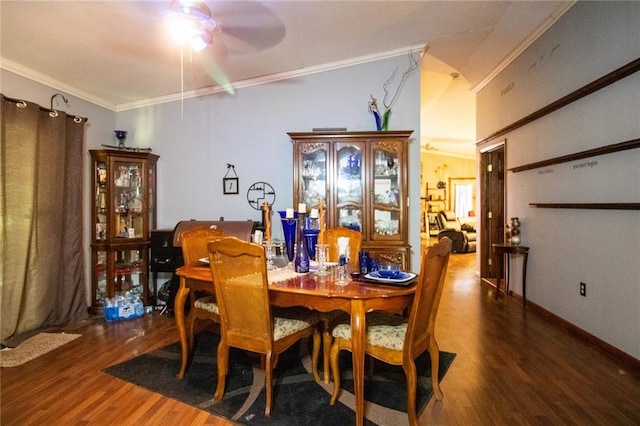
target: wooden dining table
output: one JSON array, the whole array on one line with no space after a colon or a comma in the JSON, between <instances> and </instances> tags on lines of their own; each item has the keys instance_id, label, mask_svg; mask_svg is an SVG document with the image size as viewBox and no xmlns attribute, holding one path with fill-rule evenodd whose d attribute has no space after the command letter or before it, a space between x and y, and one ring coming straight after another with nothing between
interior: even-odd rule
<instances>
[{"instance_id":1,"label":"wooden dining table","mask_svg":"<svg viewBox=\"0 0 640 426\"><path fill-rule=\"evenodd\" d=\"M361 426L364 422L364 396L366 313L376 310L395 312L400 311L411 305L415 291L415 280L403 285L390 285L357 281L347 278L347 282L340 282L334 270L325 275L315 273L299 274L287 274L288 278L269 281L269 297L272 305L282 307L302 306L321 312L340 310L349 313L352 330L352 352L355 402L356 424ZM179 268L176 272L180 279L180 287L176 296L174 311L180 339L183 364L189 355L184 313L185 302L190 291L214 291L210 266L204 265Z\"/></svg>"}]
</instances>

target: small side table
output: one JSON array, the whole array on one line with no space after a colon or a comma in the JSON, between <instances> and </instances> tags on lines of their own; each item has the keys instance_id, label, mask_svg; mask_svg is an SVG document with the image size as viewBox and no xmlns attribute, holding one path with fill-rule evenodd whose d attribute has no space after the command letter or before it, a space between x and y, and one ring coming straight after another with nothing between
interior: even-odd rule
<instances>
[{"instance_id":1,"label":"small side table","mask_svg":"<svg viewBox=\"0 0 640 426\"><path fill-rule=\"evenodd\" d=\"M503 259L506 254L507 258L507 270L505 290L505 293L508 297L510 282L509 274L510 276L510 260L512 255L517 254L523 255L522 281L523 301L523 305L526 306L526 272L529 249L529 247L519 245L503 244L493 244L492 246L497 259L497 263L498 275L496 283L496 300L498 299L501 281L503 273Z\"/></svg>"}]
</instances>

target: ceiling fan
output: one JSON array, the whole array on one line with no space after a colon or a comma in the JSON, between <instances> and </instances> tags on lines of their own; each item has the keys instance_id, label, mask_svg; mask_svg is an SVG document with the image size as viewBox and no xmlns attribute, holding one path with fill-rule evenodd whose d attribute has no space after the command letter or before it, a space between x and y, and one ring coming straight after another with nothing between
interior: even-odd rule
<instances>
[{"instance_id":1,"label":"ceiling fan","mask_svg":"<svg viewBox=\"0 0 640 426\"><path fill-rule=\"evenodd\" d=\"M187 45L194 51L198 52L202 50L213 43L214 32L218 27L208 6L204 2L180 0L172 0L169 6L169 10L162 14L168 22L173 41L181 45Z\"/></svg>"},{"instance_id":2,"label":"ceiling fan","mask_svg":"<svg viewBox=\"0 0 640 426\"><path fill-rule=\"evenodd\" d=\"M190 59L194 60L193 52L199 57L194 59L208 70L208 74L214 81L228 92L233 93L233 88L222 68L230 55L238 55L265 50L281 42L285 34L284 25L277 16L262 4L254 0L229 2L211 2L211 8L207 2L188 0L171 0L166 11L160 13L168 25L172 40L183 48L188 49ZM181 61L185 58L181 50ZM181 72L184 83L183 65Z\"/></svg>"}]
</instances>

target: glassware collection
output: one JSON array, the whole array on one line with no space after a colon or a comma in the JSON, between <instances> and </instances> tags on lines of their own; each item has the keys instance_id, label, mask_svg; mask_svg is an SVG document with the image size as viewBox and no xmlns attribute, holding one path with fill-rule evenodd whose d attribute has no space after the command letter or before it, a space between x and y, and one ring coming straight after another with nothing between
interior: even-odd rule
<instances>
[{"instance_id":1,"label":"glassware collection","mask_svg":"<svg viewBox=\"0 0 640 426\"><path fill-rule=\"evenodd\" d=\"M348 276L349 264L355 259L350 259L350 246L348 237L339 237L337 243L338 258L336 263L331 263L329 257L329 245L322 241L320 235L324 227L322 202L319 208L314 208L307 212L306 204L300 203L296 212L292 207L279 211L284 237L284 241L277 241L271 240L270 206L264 205L266 230L265 229L266 240L259 242L264 246L267 263L267 270L273 270L279 267L274 261L280 252L288 261L288 267L299 273L310 273L312 260L316 262L317 268L313 270L319 275L336 274L336 283L345 285L349 282ZM352 275L356 277L364 276L371 272L379 271L381 267L381 261L373 256L366 250L362 250L358 253L357 270ZM400 271L399 263L385 261L393 265L393 269ZM331 271L329 265L336 267Z\"/></svg>"}]
</instances>

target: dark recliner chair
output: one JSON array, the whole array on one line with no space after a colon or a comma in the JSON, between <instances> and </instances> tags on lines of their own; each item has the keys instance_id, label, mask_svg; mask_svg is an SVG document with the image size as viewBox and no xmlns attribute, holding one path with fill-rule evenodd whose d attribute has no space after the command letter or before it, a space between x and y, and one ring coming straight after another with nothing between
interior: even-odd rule
<instances>
[{"instance_id":1,"label":"dark recliner chair","mask_svg":"<svg viewBox=\"0 0 640 426\"><path fill-rule=\"evenodd\" d=\"M468 225L463 227L453 211L440 211L437 216L437 221L439 229L438 236L438 240L444 237L449 237L452 241L452 252L457 253L467 253L476 251L476 229Z\"/></svg>"}]
</instances>

